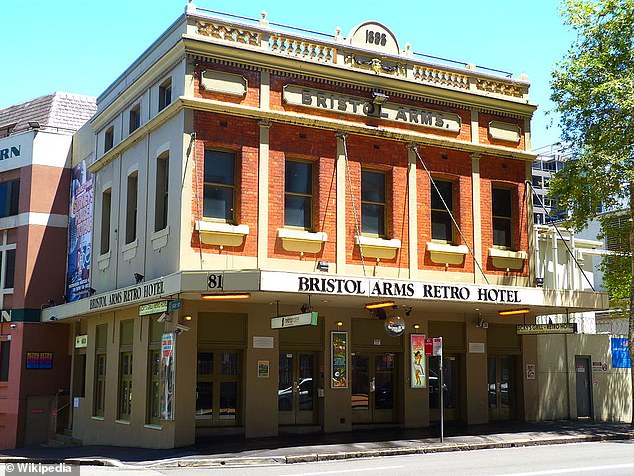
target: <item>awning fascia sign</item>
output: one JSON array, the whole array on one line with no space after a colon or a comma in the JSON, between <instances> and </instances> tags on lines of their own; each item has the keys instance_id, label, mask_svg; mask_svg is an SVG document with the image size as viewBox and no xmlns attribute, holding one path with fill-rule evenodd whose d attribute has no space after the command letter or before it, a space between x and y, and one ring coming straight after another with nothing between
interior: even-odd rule
<instances>
[{"instance_id":1,"label":"awning fascia sign","mask_svg":"<svg viewBox=\"0 0 634 476\"><path fill-rule=\"evenodd\" d=\"M425 301L433 301L534 305L541 306L545 304L543 290L536 288L492 286L457 283L432 283L416 281L373 278L324 275L313 275L278 272L262 272L260 290L263 291L354 296L373 298L410 299Z\"/></svg>"},{"instance_id":2,"label":"awning fascia sign","mask_svg":"<svg viewBox=\"0 0 634 476\"><path fill-rule=\"evenodd\" d=\"M553 324L524 324L516 326L518 336L519 335L529 335L552 334L577 334L577 323L555 323Z\"/></svg>"}]
</instances>

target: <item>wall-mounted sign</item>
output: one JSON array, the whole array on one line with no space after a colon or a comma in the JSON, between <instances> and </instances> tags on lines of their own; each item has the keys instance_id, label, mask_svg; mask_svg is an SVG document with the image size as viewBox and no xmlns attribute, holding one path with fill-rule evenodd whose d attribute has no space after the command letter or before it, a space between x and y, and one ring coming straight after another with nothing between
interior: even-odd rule
<instances>
[{"instance_id":1,"label":"wall-mounted sign","mask_svg":"<svg viewBox=\"0 0 634 476\"><path fill-rule=\"evenodd\" d=\"M611 340L612 368L631 368L631 361L629 353L629 338L612 337Z\"/></svg>"},{"instance_id":2,"label":"wall-mounted sign","mask_svg":"<svg viewBox=\"0 0 634 476\"><path fill-rule=\"evenodd\" d=\"M53 352L26 352L26 369L52 369L53 361Z\"/></svg>"},{"instance_id":3,"label":"wall-mounted sign","mask_svg":"<svg viewBox=\"0 0 634 476\"><path fill-rule=\"evenodd\" d=\"M411 125L454 132L459 132L461 128L461 118L457 114L433 109L426 109L387 102L378 105L370 98L352 96L329 91L305 88L290 84L284 86L283 99L287 104L323 110L329 110L333 112L400 122Z\"/></svg>"},{"instance_id":4,"label":"wall-mounted sign","mask_svg":"<svg viewBox=\"0 0 634 476\"><path fill-rule=\"evenodd\" d=\"M157 301L159 302L150 303L139 306L139 316L151 315L168 311L168 301Z\"/></svg>"},{"instance_id":5,"label":"wall-mounted sign","mask_svg":"<svg viewBox=\"0 0 634 476\"><path fill-rule=\"evenodd\" d=\"M526 364L526 379L529 380L535 380L536 376L536 365L534 364Z\"/></svg>"},{"instance_id":6,"label":"wall-mounted sign","mask_svg":"<svg viewBox=\"0 0 634 476\"><path fill-rule=\"evenodd\" d=\"M86 348L87 346L88 335L77 335L75 339L75 347L76 349L81 348Z\"/></svg>"},{"instance_id":7,"label":"wall-mounted sign","mask_svg":"<svg viewBox=\"0 0 634 476\"><path fill-rule=\"evenodd\" d=\"M174 401L175 379L175 346L176 334L172 332L162 334L161 347L161 376L160 374L161 394L160 398L161 406L161 420L174 420Z\"/></svg>"},{"instance_id":8,"label":"wall-mounted sign","mask_svg":"<svg viewBox=\"0 0 634 476\"><path fill-rule=\"evenodd\" d=\"M347 388L348 386L348 336L347 332L333 332L331 334L331 388Z\"/></svg>"},{"instance_id":9,"label":"wall-mounted sign","mask_svg":"<svg viewBox=\"0 0 634 476\"><path fill-rule=\"evenodd\" d=\"M592 371L595 372L607 372L608 370L608 364L604 362L598 361L592 361Z\"/></svg>"},{"instance_id":10,"label":"wall-mounted sign","mask_svg":"<svg viewBox=\"0 0 634 476\"><path fill-rule=\"evenodd\" d=\"M307 326L316 326L318 323L318 312L309 312L300 314L285 316L275 317L271 318L271 329L279 329L292 327Z\"/></svg>"},{"instance_id":11,"label":"wall-mounted sign","mask_svg":"<svg viewBox=\"0 0 634 476\"><path fill-rule=\"evenodd\" d=\"M253 348L263 348L270 349L274 348L274 337L268 336L253 336Z\"/></svg>"},{"instance_id":12,"label":"wall-mounted sign","mask_svg":"<svg viewBox=\"0 0 634 476\"><path fill-rule=\"evenodd\" d=\"M0 148L0 160L5 160L17 157L20 157L21 153L21 145L17 145L4 148Z\"/></svg>"},{"instance_id":13,"label":"wall-mounted sign","mask_svg":"<svg viewBox=\"0 0 634 476\"><path fill-rule=\"evenodd\" d=\"M261 273L260 286L260 291L326 294L330 295L376 297L438 301L510 304L541 305L545 303L544 293L542 289L534 288L515 288L498 286L465 284L439 284L401 280L355 277L337 277L272 271Z\"/></svg>"},{"instance_id":14,"label":"wall-mounted sign","mask_svg":"<svg viewBox=\"0 0 634 476\"><path fill-rule=\"evenodd\" d=\"M410 341L411 365L411 388L426 388L426 370L425 347L425 335L419 334L410 334Z\"/></svg>"},{"instance_id":15,"label":"wall-mounted sign","mask_svg":"<svg viewBox=\"0 0 634 476\"><path fill-rule=\"evenodd\" d=\"M90 277L93 206L94 198L92 174L87 171L86 161L82 161L73 168L73 175L71 183L71 200L69 214L69 237L67 263L67 284L66 297L68 302L72 302L89 295L90 285Z\"/></svg>"},{"instance_id":16,"label":"wall-mounted sign","mask_svg":"<svg viewBox=\"0 0 634 476\"><path fill-rule=\"evenodd\" d=\"M128 288L111 292L106 294L90 298L89 301L89 308L91 311L104 309L116 306L127 304L161 295L164 291L164 281L161 279L145 283Z\"/></svg>"},{"instance_id":17,"label":"wall-mounted sign","mask_svg":"<svg viewBox=\"0 0 634 476\"><path fill-rule=\"evenodd\" d=\"M179 298L178 300L172 300L168 302L168 307L167 312L171 312L179 310L181 308L182 302Z\"/></svg>"},{"instance_id":18,"label":"wall-mounted sign","mask_svg":"<svg viewBox=\"0 0 634 476\"><path fill-rule=\"evenodd\" d=\"M516 326L516 331L518 335L550 334L575 334L577 331L577 323L556 323L554 324L524 324Z\"/></svg>"},{"instance_id":19,"label":"wall-mounted sign","mask_svg":"<svg viewBox=\"0 0 634 476\"><path fill-rule=\"evenodd\" d=\"M268 360L258 360L257 362L258 368L257 378L269 378L270 374L270 361Z\"/></svg>"}]
</instances>

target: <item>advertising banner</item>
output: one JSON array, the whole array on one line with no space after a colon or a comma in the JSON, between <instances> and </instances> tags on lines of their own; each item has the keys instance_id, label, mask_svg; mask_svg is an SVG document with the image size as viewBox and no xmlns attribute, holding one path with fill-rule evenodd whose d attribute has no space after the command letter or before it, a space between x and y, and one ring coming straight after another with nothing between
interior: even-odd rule
<instances>
[{"instance_id":1,"label":"advertising banner","mask_svg":"<svg viewBox=\"0 0 634 476\"><path fill-rule=\"evenodd\" d=\"M426 388L426 369L425 346L425 335L419 334L410 334L410 341L411 365L411 388Z\"/></svg>"},{"instance_id":2,"label":"advertising banner","mask_svg":"<svg viewBox=\"0 0 634 476\"><path fill-rule=\"evenodd\" d=\"M631 360L629 354L629 342L628 338L619 338L611 337L612 368L631 368Z\"/></svg>"},{"instance_id":3,"label":"advertising banner","mask_svg":"<svg viewBox=\"0 0 634 476\"><path fill-rule=\"evenodd\" d=\"M348 365L347 332L331 332L331 350L332 354L331 365L331 388L348 388Z\"/></svg>"},{"instance_id":4,"label":"advertising banner","mask_svg":"<svg viewBox=\"0 0 634 476\"><path fill-rule=\"evenodd\" d=\"M161 351L161 419L170 421L174 419L174 400L175 378L175 340L176 334L172 332L162 334Z\"/></svg>"},{"instance_id":5,"label":"advertising banner","mask_svg":"<svg viewBox=\"0 0 634 476\"><path fill-rule=\"evenodd\" d=\"M88 296L90 287L89 275L91 258L91 234L93 211L93 184L92 175L87 171L85 161L83 161L73 168L72 175L69 217L69 241L67 263L67 284L66 297L68 303Z\"/></svg>"}]
</instances>

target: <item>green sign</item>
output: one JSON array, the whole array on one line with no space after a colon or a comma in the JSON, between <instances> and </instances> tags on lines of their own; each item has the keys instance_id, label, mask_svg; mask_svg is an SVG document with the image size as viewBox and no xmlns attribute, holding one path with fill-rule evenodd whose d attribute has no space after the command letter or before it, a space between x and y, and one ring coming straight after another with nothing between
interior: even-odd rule
<instances>
[{"instance_id":1,"label":"green sign","mask_svg":"<svg viewBox=\"0 0 634 476\"><path fill-rule=\"evenodd\" d=\"M294 315L284 316L271 318L271 329L279 329L292 327L307 326L316 326L318 322L318 312L310 312Z\"/></svg>"},{"instance_id":2,"label":"green sign","mask_svg":"<svg viewBox=\"0 0 634 476\"><path fill-rule=\"evenodd\" d=\"M167 312L168 308L168 301L160 301L156 302L142 305L139 306L139 316L143 316L165 312Z\"/></svg>"},{"instance_id":3,"label":"green sign","mask_svg":"<svg viewBox=\"0 0 634 476\"><path fill-rule=\"evenodd\" d=\"M575 334L577 331L577 323L555 323L553 324L525 324L516 326L518 336L519 335L551 334Z\"/></svg>"}]
</instances>

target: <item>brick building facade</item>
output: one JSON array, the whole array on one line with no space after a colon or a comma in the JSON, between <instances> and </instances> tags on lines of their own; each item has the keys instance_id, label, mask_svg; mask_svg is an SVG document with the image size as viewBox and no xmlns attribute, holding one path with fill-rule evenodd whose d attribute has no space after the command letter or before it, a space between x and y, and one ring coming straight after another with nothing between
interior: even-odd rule
<instances>
[{"instance_id":1,"label":"brick building facade","mask_svg":"<svg viewBox=\"0 0 634 476\"><path fill-rule=\"evenodd\" d=\"M534 322L537 315L561 309L595 309L606 305L604 294L536 288L530 201L524 183L531 176L530 121L535 106L528 101L529 82L479 71L473 66L440 66L399 47L397 38L380 22L363 22L347 35L320 40L273 28L266 18L246 23L211 15L189 4L184 14L98 98L98 113L79 136L74 163L90 156L87 165L95 178L91 296L46 310L43 319L75 325L76 334L87 335L85 374L75 374L85 388L73 415L73 435L85 443L165 447L189 445L200 435L227 432L256 437L291 431L354 431L376 425L427 426L439 417L439 359L416 356L420 336L443 337L446 417L475 424L502 418L536 419L538 385L524 371L537 361L535 337L516 335L516 324ZM499 316L502 310L523 312L515 316Z\"/></svg>"}]
</instances>

